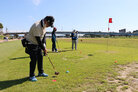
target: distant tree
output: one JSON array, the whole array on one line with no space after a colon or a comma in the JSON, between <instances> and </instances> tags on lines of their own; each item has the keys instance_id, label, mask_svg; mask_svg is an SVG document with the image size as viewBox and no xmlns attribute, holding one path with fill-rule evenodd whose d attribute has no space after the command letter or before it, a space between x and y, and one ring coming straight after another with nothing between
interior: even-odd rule
<instances>
[{"instance_id":1,"label":"distant tree","mask_svg":"<svg viewBox=\"0 0 138 92\"><path fill-rule=\"evenodd\" d=\"M0 24L0 28L3 28L3 26L1 22Z\"/></svg>"},{"instance_id":2,"label":"distant tree","mask_svg":"<svg viewBox=\"0 0 138 92\"><path fill-rule=\"evenodd\" d=\"M4 34L3 33L3 30L2 32L3 28L3 26L1 22L0 25L0 35Z\"/></svg>"}]
</instances>

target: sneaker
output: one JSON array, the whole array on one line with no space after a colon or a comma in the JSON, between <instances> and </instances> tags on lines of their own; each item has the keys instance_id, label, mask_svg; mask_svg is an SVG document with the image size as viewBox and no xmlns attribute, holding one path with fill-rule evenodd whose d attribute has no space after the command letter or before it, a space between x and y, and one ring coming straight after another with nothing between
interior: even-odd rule
<instances>
[{"instance_id":1,"label":"sneaker","mask_svg":"<svg viewBox=\"0 0 138 92\"><path fill-rule=\"evenodd\" d=\"M48 77L48 74L43 73L39 73L38 76Z\"/></svg>"},{"instance_id":2,"label":"sneaker","mask_svg":"<svg viewBox=\"0 0 138 92\"><path fill-rule=\"evenodd\" d=\"M57 52L58 54L58 51L54 51Z\"/></svg>"},{"instance_id":3,"label":"sneaker","mask_svg":"<svg viewBox=\"0 0 138 92\"><path fill-rule=\"evenodd\" d=\"M36 80L35 76L31 77L28 79L33 82L37 81L37 78Z\"/></svg>"}]
</instances>

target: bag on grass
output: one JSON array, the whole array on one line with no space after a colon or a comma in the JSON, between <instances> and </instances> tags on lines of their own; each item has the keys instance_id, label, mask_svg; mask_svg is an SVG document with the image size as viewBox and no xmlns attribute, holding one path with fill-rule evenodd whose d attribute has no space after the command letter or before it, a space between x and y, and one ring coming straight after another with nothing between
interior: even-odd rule
<instances>
[{"instance_id":1,"label":"bag on grass","mask_svg":"<svg viewBox=\"0 0 138 92\"><path fill-rule=\"evenodd\" d=\"M25 53L29 54L30 52L27 46L28 42L25 38L21 40L22 46L25 47Z\"/></svg>"},{"instance_id":2,"label":"bag on grass","mask_svg":"<svg viewBox=\"0 0 138 92\"><path fill-rule=\"evenodd\" d=\"M21 40L23 48L24 47L26 47L28 43L28 42L25 38Z\"/></svg>"},{"instance_id":3,"label":"bag on grass","mask_svg":"<svg viewBox=\"0 0 138 92\"><path fill-rule=\"evenodd\" d=\"M30 54L30 52L28 48L26 46L25 48L25 52L26 54Z\"/></svg>"}]
</instances>

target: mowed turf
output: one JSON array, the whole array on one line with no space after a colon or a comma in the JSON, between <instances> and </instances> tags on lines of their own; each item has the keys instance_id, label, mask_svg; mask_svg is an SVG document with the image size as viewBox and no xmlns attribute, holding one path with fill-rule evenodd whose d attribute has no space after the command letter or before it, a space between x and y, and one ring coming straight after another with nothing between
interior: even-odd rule
<instances>
[{"instance_id":1,"label":"mowed turf","mask_svg":"<svg viewBox=\"0 0 138 92\"><path fill-rule=\"evenodd\" d=\"M52 45L51 40L52 39L47 39L47 47L49 56L54 65L55 65L56 69L60 74L57 76L54 75L54 71L49 61L47 56L44 56L44 61L43 65L44 71L45 73L49 74L49 77L43 78L45 77L35 77L39 80L36 82L32 82L28 80L29 70L29 64L30 60L29 55L25 54L24 49L21 45L21 41L19 40L0 43L0 90L3 92L72 92L76 91L83 92L81 91L99 92L103 92L109 90L115 91L117 85L115 84L108 84L107 78L110 76L114 77L118 74L116 70L114 69L118 67L115 65L121 64L125 64L133 62L138 62L138 39L129 38L123 39L118 39L120 38L115 39L111 38L107 40L107 39L103 38L97 38L93 39L79 39L78 44L78 48L75 52L75 50L71 51L71 39L57 39L58 41L59 53L52 53L51 50ZM36 76L38 74L37 67L36 68L35 72ZM107 42L108 40L108 49L107 46ZM70 71L67 74L66 71ZM117 61L117 63L114 62ZM55 80L57 81L52 81Z\"/></svg>"}]
</instances>

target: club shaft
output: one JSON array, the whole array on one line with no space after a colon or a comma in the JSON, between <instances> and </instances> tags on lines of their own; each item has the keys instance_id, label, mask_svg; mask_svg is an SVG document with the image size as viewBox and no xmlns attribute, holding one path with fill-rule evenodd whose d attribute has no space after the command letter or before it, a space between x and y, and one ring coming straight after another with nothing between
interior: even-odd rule
<instances>
[{"instance_id":1,"label":"club shaft","mask_svg":"<svg viewBox=\"0 0 138 92\"><path fill-rule=\"evenodd\" d=\"M58 41L56 41L58 48L59 49L60 49L58 43Z\"/></svg>"},{"instance_id":2,"label":"club shaft","mask_svg":"<svg viewBox=\"0 0 138 92\"><path fill-rule=\"evenodd\" d=\"M54 70L55 70L55 68L49 56L48 57L48 58Z\"/></svg>"}]
</instances>

